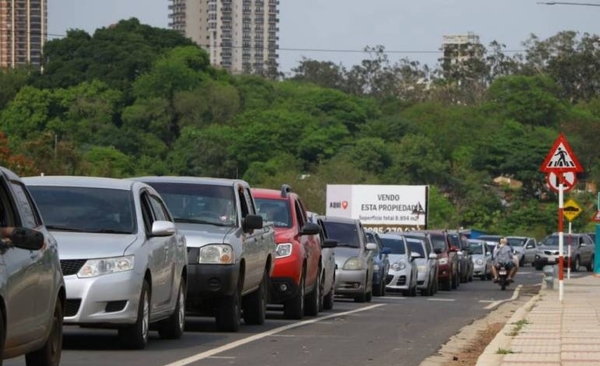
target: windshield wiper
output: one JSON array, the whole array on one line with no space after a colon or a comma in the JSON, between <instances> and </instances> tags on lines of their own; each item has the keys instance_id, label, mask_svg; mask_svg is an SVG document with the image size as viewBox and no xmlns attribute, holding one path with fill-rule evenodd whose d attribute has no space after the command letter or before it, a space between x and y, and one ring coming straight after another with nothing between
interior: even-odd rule
<instances>
[{"instance_id":1,"label":"windshield wiper","mask_svg":"<svg viewBox=\"0 0 600 366\"><path fill-rule=\"evenodd\" d=\"M86 232L85 230L67 227L52 225L46 225L46 228L49 230L65 231L72 232Z\"/></svg>"},{"instance_id":2,"label":"windshield wiper","mask_svg":"<svg viewBox=\"0 0 600 366\"><path fill-rule=\"evenodd\" d=\"M109 229L100 229L102 230L93 231L96 233L102 233L119 234L132 234L132 233L128 231Z\"/></svg>"},{"instance_id":3,"label":"windshield wiper","mask_svg":"<svg viewBox=\"0 0 600 366\"><path fill-rule=\"evenodd\" d=\"M204 220L196 219L175 218L174 221L178 223L185 223L202 224L206 224L218 226L229 226L225 224L217 222Z\"/></svg>"}]
</instances>

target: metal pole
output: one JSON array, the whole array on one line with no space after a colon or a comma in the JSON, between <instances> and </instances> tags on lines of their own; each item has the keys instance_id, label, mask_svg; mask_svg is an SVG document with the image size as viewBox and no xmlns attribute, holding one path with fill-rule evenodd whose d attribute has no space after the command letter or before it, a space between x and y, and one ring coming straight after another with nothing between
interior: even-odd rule
<instances>
[{"instance_id":1,"label":"metal pole","mask_svg":"<svg viewBox=\"0 0 600 366\"><path fill-rule=\"evenodd\" d=\"M564 208L564 188L562 180L562 173L558 174L560 181L558 188L559 196L558 216L559 244L559 266L558 270L559 282L559 301L562 302L563 300L564 286L564 258L563 254L564 246L563 226L564 222L563 212Z\"/></svg>"},{"instance_id":2,"label":"metal pole","mask_svg":"<svg viewBox=\"0 0 600 366\"><path fill-rule=\"evenodd\" d=\"M571 255L571 239L572 229L572 225L571 221L569 221L568 228L568 240L567 238L568 253L567 257L569 258L567 270L567 279L570 279L571 269L572 260Z\"/></svg>"}]
</instances>

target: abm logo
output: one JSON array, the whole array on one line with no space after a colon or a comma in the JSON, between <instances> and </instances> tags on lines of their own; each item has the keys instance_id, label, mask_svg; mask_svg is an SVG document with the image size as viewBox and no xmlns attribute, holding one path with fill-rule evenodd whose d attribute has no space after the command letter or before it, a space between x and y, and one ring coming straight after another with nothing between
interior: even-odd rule
<instances>
[{"instance_id":1,"label":"abm logo","mask_svg":"<svg viewBox=\"0 0 600 366\"><path fill-rule=\"evenodd\" d=\"M348 201L342 201L340 202L330 202L329 208L338 209L342 208L343 210L347 209L348 205Z\"/></svg>"}]
</instances>

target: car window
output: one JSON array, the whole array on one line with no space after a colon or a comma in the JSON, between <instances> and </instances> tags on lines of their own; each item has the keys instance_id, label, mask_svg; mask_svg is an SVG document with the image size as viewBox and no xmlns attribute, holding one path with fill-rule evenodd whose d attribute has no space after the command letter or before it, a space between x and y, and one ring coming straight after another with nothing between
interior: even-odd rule
<instances>
[{"instance_id":1,"label":"car window","mask_svg":"<svg viewBox=\"0 0 600 366\"><path fill-rule=\"evenodd\" d=\"M407 252L405 243L402 237L394 238L390 238L384 237L386 238L382 238L382 242L383 242L385 247L389 247L391 249L391 253L389 254L406 254Z\"/></svg>"},{"instance_id":2,"label":"car window","mask_svg":"<svg viewBox=\"0 0 600 366\"><path fill-rule=\"evenodd\" d=\"M9 226L22 226L19 217L15 211L10 199L10 194L9 194L4 180L0 179L1 184L0 185L0 226L4 227Z\"/></svg>"},{"instance_id":3,"label":"car window","mask_svg":"<svg viewBox=\"0 0 600 366\"><path fill-rule=\"evenodd\" d=\"M159 199L156 197L152 195L148 195L149 199L156 221L169 221L168 216L168 215L163 208Z\"/></svg>"},{"instance_id":4,"label":"car window","mask_svg":"<svg viewBox=\"0 0 600 366\"><path fill-rule=\"evenodd\" d=\"M152 227L154 220L152 212L151 205L148 198L148 195L145 191L141 196L142 217L144 222L145 227L145 231L147 234L151 233Z\"/></svg>"},{"instance_id":5,"label":"car window","mask_svg":"<svg viewBox=\"0 0 600 366\"><path fill-rule=\"evenodd\" d=\"M211 224L221 226L237 226L237 205L234 193L234 189L230 186L225 186L204 184L171 183L159 182L148 182L161 196L171 214L174 221L182 223L200 223ZM248 204L241 189L238 193L240 197L240 202L242 206L243 218L249 211Z\"/></svg>"},{"instance_id":6,"label":"car window","mask_svg":"<svg viewBox=\"0 0 600 366\"><path fill-rule=\"evenodd\" d=\"M30 186L29 189L33 196L48 228L55 230L101 233L131 234L136 232L136 218L132 193L128 190L86 187L38 186Z\"/></svg>"},{"instance_id":7,"label":"car window","mask_svg":"<svg viewBox=\"0 0 600 366\"><path fill-rule=\"evenodd\" d=\"M30 197L27 193L27 191L21 183L12 181L11 185L15 194L15 198L18 202L17 203L23 215L23 221L22 226L29 228L35 228L41 225L41 219L38 214L35 210Z\"/></svg>"},{"instance_id":8,"label":"car window","mask_svg":"<svg viewBox=\"0 0 600 366\"><path fill-rule=\"evenodd\" d=\"M423 258L425 257L425 253L422 241L418 239L408 238L406 238L410 251L413 252L420 253Z\"/></svg>"},{"instance_id":9,"label":"car window","mask_svg":"<svg viewBox=\"0 0 600 366\"><path fill-rule=\"evenodd\" d=\"M432 234L431 237L432 244L434 248L439 250L444 251L447 249L447 243L444 235L442 234Z\"/></svg>"},{"instance_id":10,"label":"car window","mask_svg":"<svg viewBox=\"0 0 600 366\"><path fill-rule=\"evenodd\" d=\"M469 241L469 248L472 254L485 254L484 251L485 251L484 244L481 242L473 241Z\"/></svg>"},{"instance_id":11,"label":"car window","mask_svg":"<svg viewBox=\"0 0 600 366\"><path fill-rule=\"evenodd\" d=\"M328 221L324 221L324 225L330 239L338 240L338 247L347 247L360 248L360 235L364 235L364 233L359 233L358 231L359 229L356 224L352 223L341 223Z\"/></svg>"},{"instance_id":12,"label":"car window","mask_svg":"<svg viewBox=\"0 0 600 366\"><path fill-rule=\"evenodd\" d=\"M508 240L508 244L513 247L521 247L525 245L526 239L527 238L512 238L508 237L507 240Z\"/></svg>"},{"instance_id":13,"label":"car window","mask_svg":"<svg viewBox=\"0 0 600 366\"><path fill-rule=\"evenodd\" d=\"M255 198L258 209L258 214L262 216L264 220L274 222L275 227L286 228L291 228L293 223L291 218L289 200L285 199L277 199Z\"/></svg>"}]
</instances>

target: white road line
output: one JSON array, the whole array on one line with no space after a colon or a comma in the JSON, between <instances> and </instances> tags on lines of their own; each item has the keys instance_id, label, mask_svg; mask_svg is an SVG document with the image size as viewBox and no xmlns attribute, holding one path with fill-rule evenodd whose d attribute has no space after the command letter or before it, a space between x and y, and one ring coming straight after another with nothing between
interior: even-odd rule
<instances>
[{"instance_id":1,"label":"white road line","mask_svg":"<svg viewBox=\"0 0 600 366\"><path fill-rule=\"evenodd\" d=\"M485 307L483 308L488 310L493 309L498 306L506 302L513 301L519 296L520 291L522 287L522 285L518 285L516 289L515 289L511 298L509 299L501 300L493 302Z\"/></svg>"},{"instance_id":2,"label":"white road line","mask_svg":"<svg viewBox=\"0 0 600 366\"><path fill-rule=\"evenodd\" d=\"M215 355L238 347L291 329L297 328L324 320L353 314L374 309L378 307L385 306L385 304L376 304L370 306L345 312L333 314L318 318L311 319L283 326L261 333L250 336L224 345L207 351L202 352L192 356L170 363L164 366L185 366L204 359L213 357Z\"/></svg>"},{"instance_id":3,"label":"white road line","mask_svg":"<svg viewBox=\"0 0 600 366\"><path fill-rule=\"evenodd\" d=\"M432 301L445 302L454 302L455 300L456 299L452 299L436 298L429 298L428 301Z\"/></svg>"},{"instance_id":4,"label":"white road line","mask_svg":"<svg viewBox=\"0 0 600 366\"><path fill-rule=\"evenodd\" d=\"M479 303L492 303L495 301L493 300L479 300Z\"/></svg>"}]
</instances>

